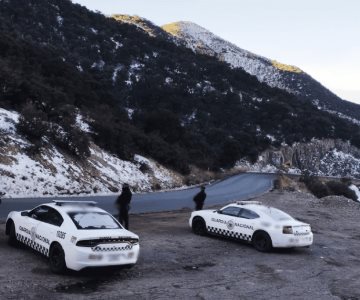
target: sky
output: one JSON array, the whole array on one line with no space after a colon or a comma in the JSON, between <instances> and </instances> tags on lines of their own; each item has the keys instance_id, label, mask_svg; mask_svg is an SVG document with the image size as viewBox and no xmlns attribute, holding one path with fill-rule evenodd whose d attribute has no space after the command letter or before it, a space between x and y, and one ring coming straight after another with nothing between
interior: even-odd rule
<instances>
[{"instance_id":1,"label":"sky","mask_svg":"<svg viewBox=\"0 0 360 300\"><path fill-rule=\"evenodd\" d=\"M298 66L335 93L342 98L360 104L360 0L72 0L75 2L108 15L117 13L142 16L159 26L176 21L191 21L207 29L242 48L263 56L288 64Z\"/></svg>"}]
</instances>

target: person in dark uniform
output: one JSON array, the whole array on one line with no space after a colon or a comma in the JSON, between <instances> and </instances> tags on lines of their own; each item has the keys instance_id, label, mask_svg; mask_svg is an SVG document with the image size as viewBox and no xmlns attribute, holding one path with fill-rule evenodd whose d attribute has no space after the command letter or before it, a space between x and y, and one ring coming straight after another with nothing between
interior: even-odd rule
<instances>
[{"instance_id":1,"label":"person in dark uniform","mask_svg":"<svg viewBox=\"0 0 360 300\"><path fill-rule=\"evenodd\" d=\"M132 197L132 193L128 184L125 183L122 188L122 191L118 198L117 197L116 204L117 205L119 212L119 222L126 228L124 229L129 229L129 214L130 204Z\"/></svg>"},{"instance_id":2,"label":"person in dark uniform","mask_svg":"<svg viewBox=\"0 0 360 300\"><path fill-rule=\"evenodd\" d=\"M196 205L195 210L202 210L206 197L207 196L205 192L205 186L201 186L201 188L200 192L195 195L193 199Z\"/></svg>"}]
</instances>

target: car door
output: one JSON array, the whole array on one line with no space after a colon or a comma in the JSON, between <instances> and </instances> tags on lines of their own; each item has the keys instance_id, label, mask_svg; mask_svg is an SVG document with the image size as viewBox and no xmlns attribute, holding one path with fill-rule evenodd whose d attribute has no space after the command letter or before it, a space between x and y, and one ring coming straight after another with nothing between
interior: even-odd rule
<instances>
[{"instance_id":1,"label":"car door","mask_svg":"<svg viewBox=\"0 0 360 300\"><path fill-rule=\"evenodd\" d=\"M211 233L224 236L231 237L236 237L235 224L237 218L240 211L240 208L235 206L228 206L221 210L217 211L211 219L211 226L208 227L208 231Z\"/></svg>"},{"instance_id":2,"label":"car door","mask_svg":"<svg viewBox=\"0 0 360 300\"><path fill-rule=\"evenodd\" d=\"M38 227L40 223L40 219L43 212L43 208L42 206L38 206L29 212L27 216L24 217L19 225L17 232L18 238L21 242L36 250L38 250L38 245L36 235L37 237L37 233Z\"/></svg>"},{"instance_id":3,"label":"car door","mask_svg":"<svg viewBox=\"0 0 360 300\"><path fill-rule=\"evenodd\" d=\"M37 241L40 247L40 252L47 256L49 254L49 250L51 242L60 238L63 239L65 238L65 233L60 230L61 224L63 223L63 219L60 213L53 208L48 206L43 206L43 213L40 218L40 222L37 228Z\"/></svg>"},{"instance_id":4,"label":"car door","mask_svg":"<svg viewBox=\"0 0 360 300\"><path fill-rule=\"evenodd\" d=\"M240 238L247 241L251 241L255 226L254 226L256 221L259 217L260 216L253 211L249 209L243 208L241 208L237 220L235 224L235 229L237 232Z\"/></svg>"}]
</instances>

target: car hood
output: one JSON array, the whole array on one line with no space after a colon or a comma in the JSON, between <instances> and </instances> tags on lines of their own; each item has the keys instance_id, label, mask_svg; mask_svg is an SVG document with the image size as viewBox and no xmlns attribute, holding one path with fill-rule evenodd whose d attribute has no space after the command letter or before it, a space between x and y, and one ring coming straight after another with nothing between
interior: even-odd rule
<instances>
[{"instance_id":1,"label":"car hood","mask_svg":"<svg viewBox=\"0 0 360 300\"><path fill-rule=\"evenodd\" d=\"M192 215L203 215L210 214L216 212L216 209L208 209L204 210L194 211L193 210Z\"/></svg>"}]
</instances>

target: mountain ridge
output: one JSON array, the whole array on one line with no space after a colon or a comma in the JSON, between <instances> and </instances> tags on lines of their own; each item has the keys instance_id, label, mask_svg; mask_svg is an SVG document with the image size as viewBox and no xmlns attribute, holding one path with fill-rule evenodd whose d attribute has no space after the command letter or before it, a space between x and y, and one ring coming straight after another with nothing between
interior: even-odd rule
<instances>
[{"instance_id":1,"label":"mountain ridge","mask_svg":"<svg viewBox=\"0 0 360 300\"><path fill-rule=\"evenodd\" d=\"M227 62L234 67L240 67L250 74L256 76L259 80L268 84L273 87L277 87L285 90L291 93L298 94L306 98L323 110L333 113L336 111L355 119L355 122L360 120L360 109L358 105L346 100L340 98L309 75L297 67L281 63L253 53L243 49L236 45L223 39L204 28L194 23L186 21L180 21L163 25L162 28L170 34L183 41L186 46L194 51L217 57L219 59Z\"/></svg>"}]
</instances>

